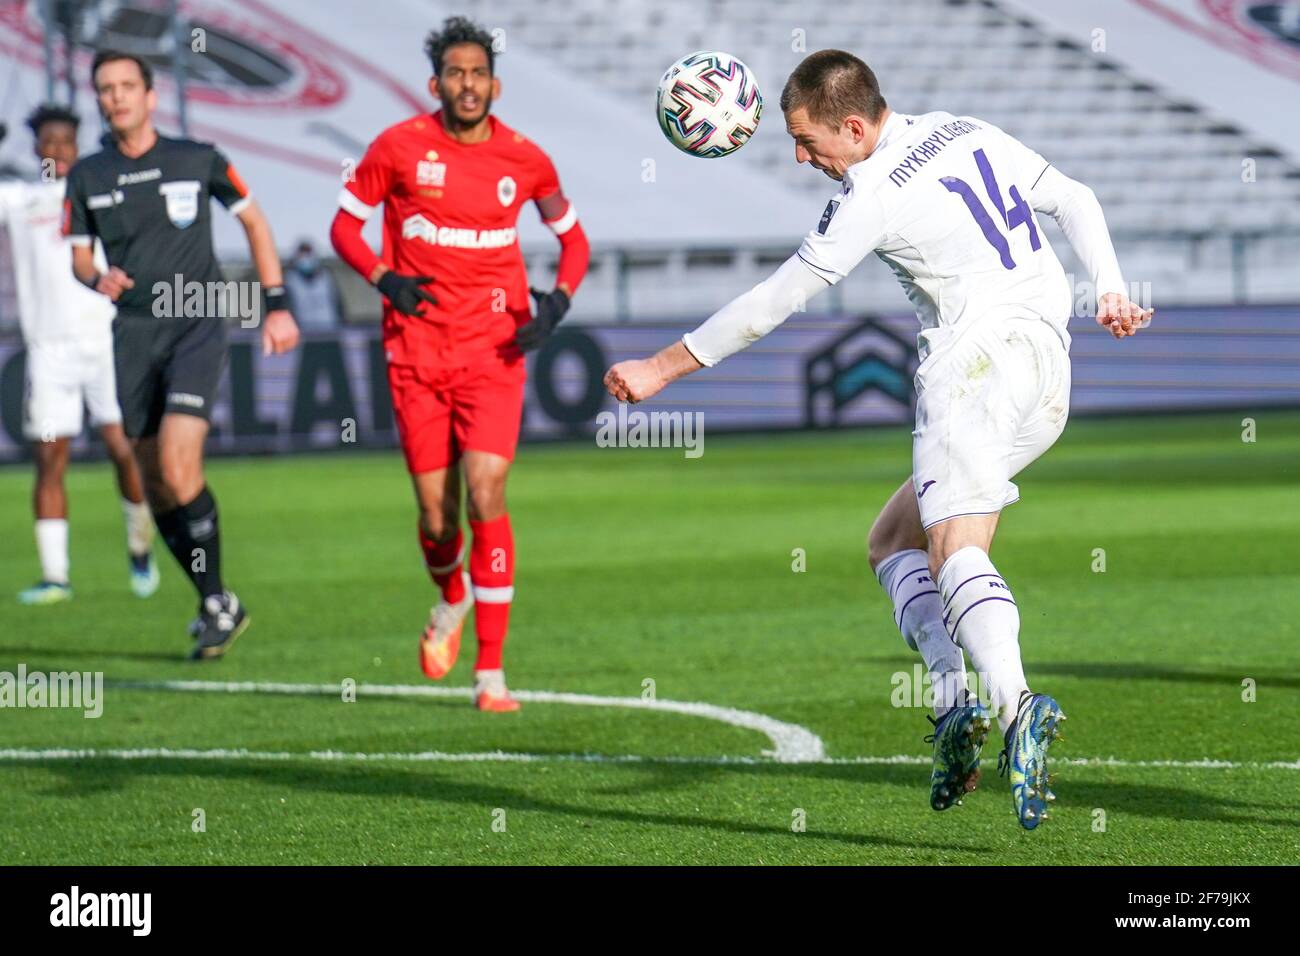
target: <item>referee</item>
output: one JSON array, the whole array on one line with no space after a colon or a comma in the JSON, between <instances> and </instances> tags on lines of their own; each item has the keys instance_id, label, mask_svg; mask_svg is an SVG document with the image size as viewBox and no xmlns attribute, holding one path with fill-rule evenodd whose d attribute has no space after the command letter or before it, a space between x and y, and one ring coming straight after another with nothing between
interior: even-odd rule
<instances>
[{"instance_id":1,"label":"referee","mask_svg":"<svg viewBox=\"0 0 1300 956\"><path fill-rule=\"evenodd\" d=\"M201 283L208 303L226 287L212 248L210 198L215 198L242 222L267 302L262 327L263 354L286 352L298 343L298 329L285 303L281 267L267 220L226 158L210 144L159 136L151 119L157 102L150 65L132 54L101 50L93 60L91 77L100 110L109 127L103 150L79 161L68 174L64 229L73 248L73 270L80 281L116 301L118 313L113 328L116 377L125 433L131 438L158 531L199 594L199 616L190 626L194 661L221 656L249 624L247 611L222 582L218 508L203 474L203 450L219 378L227 358L226 315L205 312L200 315L177 314L178 299L188 303L190 283ZM102 242L109 269L98 273L92 256L95 237ZM215 299L227 303L239 295Z\"/></svg>"}]
</instances>

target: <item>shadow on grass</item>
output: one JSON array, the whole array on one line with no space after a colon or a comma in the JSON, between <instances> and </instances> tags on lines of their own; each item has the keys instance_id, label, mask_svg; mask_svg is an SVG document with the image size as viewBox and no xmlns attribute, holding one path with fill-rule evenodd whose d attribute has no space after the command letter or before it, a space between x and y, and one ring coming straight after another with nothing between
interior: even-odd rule
<instances>
[{"instance_id":1,"label":"shadow on grass","mask_svg":"<svg viewBox=\"0 0 1300 956\"><path fill-rule=\"evenodd\" d=\"M1067 765L1059 771L1056 789L1063 803L1073 808L1103 808L1110 814L1130 814L1142 817L1300 828L1300 802L1255 802L1172 787L1125 782L1100 782L1082 777L1098 771L1089 767L1077 771ZM928 795L929 767L891 764L843 764L821 765L752 764L692 769L767 777L782 776L843 782L859 785L894 785L914 791L922 808ZM990 764L985 766L978 799L987 800L991 793L1011 807L1006 782L995 773ZM660 778L667 787L682 787L675 773ZM643 786L627 792L646 792L650 788ZM1206 773L1232 772L1206 769ZM671 765L663 769L678 770Z\"/></svg>"},{"instance_id":2,"label":"shadow on grass","mask_svg":"<svg viewBox=\"0 0 1300 956\"><path fill-rule=\"evenodd\" d=\"M186 662L189 648L178 642L175 650L166 652L160 651L130 651L107 647L88 648L63 645L53 643L42 646L6 645L0 646L0 661L11 659L16 661L28 655L61 659L73 658L86 660L92 663L101 660L120 660L152 663L165 662L171 663ZM27 660L28 671L38 670Z\"/></svg>"},{"instance_id":3,"label":"shadow on grass","mask_svg":"<svg viewBox=\"0 0 1300 956\"><path fill-rule=\"evenodd\" d=\"M59 776L61 783L44 796L71 799L115 791L148 778L168 777L250 781L276 788L387 800L422 800L434 803L542 812L581 821L600 820L655 828L676 827L746 836L782 837L791 834L787 825L604 805L616 798L644 799L669 791L705 791L740 777L805 791L810 782L904 787L915 794L918 814L927 815L925 775L915 766L758 764L754 765L628 764L621 767L639 774L638 785L610 790L586 789L587 799L559 799L531 793L528 788L457 779L451 765L337 765L176 759L102 763L91 761L43 766ZM1095 781L1066 769L1057 787L1063 807L1105 810L1114 826L1131 817L1275 828L1279 834L1300 827L1300 803L1278 801L1273 803L1213 795L1190 789L1132 782ZM870 833L810 829L798 838L849 846L930 850L976 854L989 851L990 846L952 841L937 843ZM991 773L984 778L981 800L1004 799L1003 782ZM885 826L887 819L864 814L863 825Z\"/></svg>"},{"instance_id":4,"label":"shadow on grass","mask_svg":"<svg viewBox=\"0 0 1300 956\"><path fill-rule=\"evenodd\" d=\"M1207 671L1136 662L1028 661L1025 666L1031 680L1038 674L1121 681L1140 680L1216 685L1231 685L1240 689L1242 679L1249 676L1259 685L1277 688L1300 689L1300 675L1270 670L1263 670L1244 664L1230 671ZM920 657L899 654L867 657L857 659L867 663L907 667L921 663Z\"/></svg>"},{"instance_id":5,"label":"shadow on grass","mask_svg":"<svg viewBox=\"0 0 1300 956\"><path fill-rule=\"evenodd\" d=\"M45 793L44 797L78 799L90 792L102 793L120 789L139 778L164 776L248 780L276 788L383 799L422 800L431 802L555 814L583 821L598 820L652 827L680 827L746 836L793 837L788 825L771 825L675 813L653 813L622 807L600 806L603 794L585 802L552 799L531 794L523 788L456 780L448 767L424 764L415 773L413 765L324 766L304 763L264 764L233 761L178 760L143 760L107 764L91 761L42 766L61 776L62 786ZM651 766L658 778L675 777L674 787L705 787L727 774L803 776L811 769L813 777L828 777L819 771L850 768L804 767L774 764L730 767L630 764L639 771ZM811 829L796 835L796 839L853 846L979 853L989 848L951 841L932 843L868 833L853 833ZM883 767L854 767L853 779L892 776L910 768ZM915 774L910 774L906 784L916 786ZM640 796L660 788L639 788Z\"/></svg>"}]
</instances>

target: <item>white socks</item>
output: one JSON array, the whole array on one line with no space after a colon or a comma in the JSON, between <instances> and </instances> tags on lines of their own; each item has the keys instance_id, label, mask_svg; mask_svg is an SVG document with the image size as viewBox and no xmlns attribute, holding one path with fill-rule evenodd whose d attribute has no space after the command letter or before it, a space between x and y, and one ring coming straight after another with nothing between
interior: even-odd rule
<instances>
[{"instance_id":1,"label":"white socks","mask_svg":"<svg viewBox=\"0 0 1300 956\"><path fill-rule=\"evenodd\" d=\"M67 518L50 518L35 520L35 535L39 559L42 571L42 580L62 584L68 584L70 564L68 548L69 531ZM126 527L128 550L132 556L139 557L150 551L154 529L152 517L147 503L133 503L124 499L121 503Z\"/></svg>"},{"instance_id":2,"label":"white socks","mask_svg":"<svg viewBox=\"0 0 1300 956\"><path fill-rule=\"evenodd\" d=\"M503 696L506 692L506 688L503 669L489 669L479 670L474 671L474 692L475 696L486 691L494 696Z\"/></svg>"},{"instance_id":3,"label":"white socks","mask_svg":"<svg viewBox=\"0 0 1300 956\"><path fill-rule=\"evenodd\" d=\"M121 502L126 528L128 550L129 554L138 558L148 553L151 548L154 526L148 502L134 503L122 498Z\"/></svg>"},{"instance_id":4,"label":"white socks","mask_svg":"<svg viewBox=\"0 0 1300 956\"><path fill-rule=\"evenodd\" d=\"M42 571L42 580L67 585L69 580L68 523L63 517L55 519L36 519L35 524L35 534L38 553Z\"/></svg>"},{"instance_id":5,"label":"white socks","mask_svg":"<svg viewBox=\"0 0 1300 956\"><path fill-rule=\"evenodd\" d=\"M893 602L895 622L909 647L920 652L929 672L934 695L935 717L941 717L950 709L964 700L966 674L962 650L953 642L943 624L940 595L930 573L927 553L919 550L905 550L892 555L879 564L876 570L878 580Z\"/></svg>"},{"instance_id":6,"label":"white socks","mask_svg":"<svg viewBox=\"0 0 1300 956\"><path fill-rule=\"evenodd\" d=\"M1004 733L1014 720L1021 691L1027 690L1018 641L1020 617L1011 592L985 552L978 547L968 546L951 555L940 569L938 585L942 596L944 624L956 643L969 655L974 669L988 688L994 712Z\"/></svg>"}]
</instances>

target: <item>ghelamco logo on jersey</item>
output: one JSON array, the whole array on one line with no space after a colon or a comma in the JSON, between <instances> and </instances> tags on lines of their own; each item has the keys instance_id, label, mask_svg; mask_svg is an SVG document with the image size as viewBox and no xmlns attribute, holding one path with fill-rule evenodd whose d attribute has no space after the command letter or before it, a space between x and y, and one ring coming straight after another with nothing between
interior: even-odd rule
<instances>
[{"instance_id":1,"label":"ghelamco logo on jersey","mask_svg":"<svg viewBox=\"0 0 1300 956\"><path fill-rule=\"evenodd\" d=\"M29 672L24 664L19 664L16 672L0 671L0 709L80 709L86 719L97 719L103 714L103 672Z\"/></svg>"},{"instance_id":2,"label":"ghelamco logo on jersey","mask_svg":"<svg viewBox=\"0 0 1300 956\"><path fill-rule=\"evenodd\" d=\"M55 893L50 900L51 905L50 924L54 927L130 927L134 936L148 936L151 931L151 893L103 893L83 892L74 884L68 893Z\"/></svg>"},{"instance_id":3,"label":"ghelamco logo on jersey","mask_svg":"<svg viewBox=\"0 0 1300 956\"><path fill-rule=\"evenodd\" d=\"M432 245L447 247L471 249L494 249L515 245L518 231L512 227L480 230L476 229L436 225L420 214L415 214L403 221L402 234L404 239L417 238Z\"/></svg>"}]
</instances>

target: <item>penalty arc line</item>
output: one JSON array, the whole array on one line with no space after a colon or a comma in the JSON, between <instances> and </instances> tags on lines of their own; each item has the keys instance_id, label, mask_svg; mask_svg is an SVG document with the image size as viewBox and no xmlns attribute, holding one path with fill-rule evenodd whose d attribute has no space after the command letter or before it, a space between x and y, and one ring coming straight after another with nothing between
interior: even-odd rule
<instances>
[{"instance_id":1,"label":"penalty arc line","mask_svg":"<svg viewBox=\"0 0 1300 956\"><path fill-rule=\"evenodd\" d=\"M522 702L553 703L583 706L616 707L664 712L704 718L763 733L770 741L773 749L762 751L762 755L772 761L783 763L815 762L825 758L825 747L820 737L807 728L754 712L705 703L625 697L615 697L563 692L516 690L511 694ZM106 682L106 688L192 692L276 694L286 695L340 696L342 684L306 684L263 682L174 681ZM355 688L357 697L419 697L472 699L472 689L422 685L391 685L358 683Z\"/></svg>"}]
</instances>

